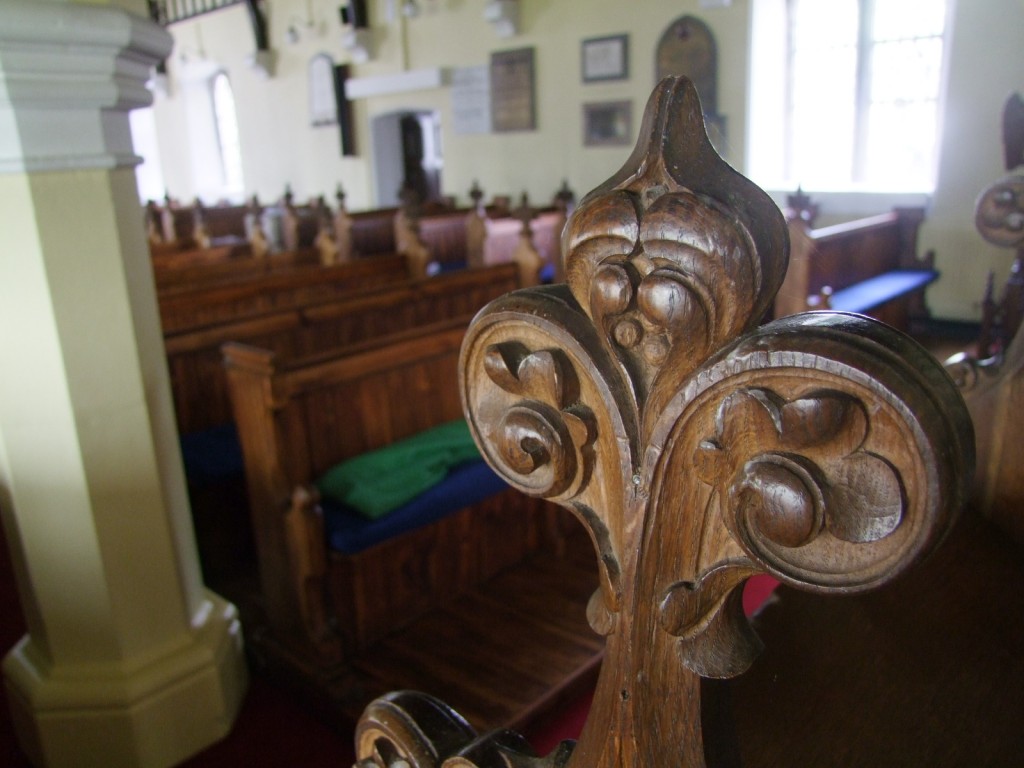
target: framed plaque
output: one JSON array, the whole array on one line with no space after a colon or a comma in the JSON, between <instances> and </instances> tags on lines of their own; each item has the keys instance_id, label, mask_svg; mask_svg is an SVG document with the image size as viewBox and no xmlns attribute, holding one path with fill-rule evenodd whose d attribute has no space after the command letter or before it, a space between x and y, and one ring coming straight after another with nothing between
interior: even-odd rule
<instances>
[{"instance_id":1,"label":"framed plaque","mask_svg":"<svg viewBox=\"0 0 1024 768\"><path fill-rule=\"evenodd\" d=\"M632 143L632 102L627 100L597 103L587 103L583 105L583 145L588 146L605 146L628 145Z\"/></svg>"},{"instance_id":2,"label":"framed plaque","mask_svg":"<svg viewBox=\"0 0 1024 768\"><path fill-rule=\"evenodd\" d=\"M628 78L628 36L624 34L584 40L581 49L581 69L583 82L589 82L624 79Z\"/></svg>"},{"instance_id":3,"label":"framed plaque","mask_svg":"<svg viewBox=\"0 0 1024 768\"><path fill-rule=\"evenodd\" d=\"M534 82L534 48L524 48L510 51L495 52L491 54L490 73L492 129L496 132L505 132L531 130L536 128Z\"/></svg>"}]
</instances>

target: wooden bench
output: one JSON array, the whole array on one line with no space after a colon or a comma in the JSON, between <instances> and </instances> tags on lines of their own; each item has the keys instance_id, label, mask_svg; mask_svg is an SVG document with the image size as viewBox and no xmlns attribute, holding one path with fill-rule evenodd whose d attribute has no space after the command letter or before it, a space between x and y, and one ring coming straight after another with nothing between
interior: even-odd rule
<instances>
[{"instance_id":1,"label":"wooden bench","mask_svg":"<svg viewBox=\"0 0 1024 768\"><path fill-rule=\"evenodd\" d=\"M336 298L351 292L407 280L409 273L405 257L393 255L361 259L330 266L312 265L280 272L260 273L202 287L176 286L160 292L158 299L163 330L166 334L220 322L235 320L314 301Z\"/></svg>"},{"instance_id":2,"label":"wooden bench","mask_svg":"<svg viewBox=\"0 0 1024 768\"><path fill-rule=\"evenodd\" d=\"M484 269L451 273L426 280L405 280L389 285L348 292L337 298L316 300L257 315L165 334L164 338L179 432L184 435L231 423L232 415L220 349L224 343L233 341L267 349L285 358L294 358L383 336L418 325L461 316L470 317L489 301L519 286L517 271L513 265L498 265Z\"/></svg>"},{"instance_id":3,"label":"wooden bench","mask_svg":"<svg viewBox=\"0 0 1024 768\"><path fill-rule=\"evenodd\" d=\"M351 553L328 548L333 516L320 510L311 484L334 464L461 417L459 389L454 375L467 320L463 318L307 359L286 360L272 352L237 344L225 345L224 353L235 417L243 448L260 580L259 601L237 596L253 652L269 672L281 675L312 699L354 717L368 692L382 692L402 680L400 670L409 658L442 639L421 636L408 645L390 646L388 638L409 622L457 601L469 589L542 548L557 551L563 541L564 517L551 505L526 498L507 488L428 524L393 534ZM558 674L543 695L554 694L581 679L581 670L592 670L602 648L599 642L582 643L579 653L552 652ZM469 620L463 633L445 636L444 643L468 653L489 627ZM530 707L542 697L530 686ZM430 674L446 678L444 669L433 669Z\"/></svg>"},{"instance_id":4,"label":"wooden bench","mask_svg":"<svg viewBox=\"0 0 1024 768\"><path fill-rule=\"evenodd\" d=\"M774 317L783 317L813 308L841 310L866 314L881 320L901 330L908 331L912 320L926 316L924 289L939 277L932 253L919 260L916 255L917 232L924 216L923 209L903 208L892 212L813 230L805 218L796 216L789 219L790 259L785 280L774 303Z\"/></svg>"},{"instance_id":5,"label":"wooden bench","mask_svg":"<svg viewBox=\"0 0 1024 768\"><path fill-rule=\"evenodd\" d=\"M553 281L561 272L561 236L566 220L566 213L561 209L533 211L526 205L520 207L515 215L506 217L490 217L484 220L485 234L482 259L484 264L511 262L518 263L523 271L521 278L524 284L539 284Z\"/></svg>"},{"instance_id":6,"label":"wooden bench","mask_svg":"<svg viewBox=\"0 0 1024 768\"><path fill-rule=\"evenodd\" d=\"M721 682L749 668L762 648L742 612L741 588L750 576L766 572L792 587L828 594L862 593L890 581L935 550L952 527L966 494L973 449L969 419L956 389L933 356L897 330L867 317L815 312L756 327L785 277L786 223L769 197L719 159L705 133L696 88L685 78L667 78L657 87L644 116L638 146L617 175L582 200L566 230L568 283L522 290L488 306L467 331L459 364L465 415L487 460L509 483L531 497L552 500L572 511L591 534L601 586L585 608L592 627L608 644L592 707L578 742L563 742L545 757L535 757L524 740L503 730L480 733L437 697L459 704L445 689L403 690L370 703L356 730L356 762L362 768L396 766L501 768L508 766L717 768L739 765L738 746ZM810 731L800 719L792 724L802 737L832 743L831 732ZM802 650L829 658L831 649L811 641ZM837 765L843 754L827 752L815 765ZM871 699L860 706L887 717L885 705ZM820 710L829 691L804 693ZM915 747L926 741L915 732L906 736ZM894 765L883 756L861 765Z\"/></svg>"},{"instance_id":7,"label":"wooden bench","mask_svg":"<svg viewBox=\"0 0 1024 768\"><path fill-rule=\"evenodd\" d=\"M159 231L163 245L178 249L214 247L224 245L239 245L248 242L251 221L259 212L259 206L256 200L243 205L226 205L206 206L198 199L190 206L180 206L167 199L162 209L152 208L151 215L154 219L159 215L160 222Z\"/></svg>"}]
</instances>

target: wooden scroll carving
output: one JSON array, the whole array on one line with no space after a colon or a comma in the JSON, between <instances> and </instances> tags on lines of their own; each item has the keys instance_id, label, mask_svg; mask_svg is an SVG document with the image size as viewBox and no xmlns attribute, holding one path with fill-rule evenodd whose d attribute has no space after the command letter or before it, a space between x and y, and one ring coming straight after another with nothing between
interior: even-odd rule
<instances>
[{"instance_id":1,"label":"wooden scroll carving","mask_svg":"<svg viewBox=\"0 0 1024 768\"><path fill-rule=\"evenodd\" d=\"M787 242L784 218L767 196L718 157L707 139L695 90L687 79L669 77L658 86L648 105L637 147L622 170L580 202L563 235L567 284L520 290L492 303L477 316L464 341L460 372L464 407L484 456L509 482L526 493L552 499L573 511L590 532L599 556L600 584L587 609L591 626L606 637L607 651L589 719L577 744L563 743L553 754L535 758L521 739L504 731L478 737L452 710L423 693L400 692L372 703L357 728L358 766L620 768L707 765L701 721L701 678L728 678L746 670L761 647L742 614L740 587L750 575L765 571L797 587L824 592L864 591L891 579L941 541L962 503L974 458L971 428L960 395L937 361L907 337L865 317L830 312L806 313L757 327L786 273Z\"/></svg>"}]
</instances>

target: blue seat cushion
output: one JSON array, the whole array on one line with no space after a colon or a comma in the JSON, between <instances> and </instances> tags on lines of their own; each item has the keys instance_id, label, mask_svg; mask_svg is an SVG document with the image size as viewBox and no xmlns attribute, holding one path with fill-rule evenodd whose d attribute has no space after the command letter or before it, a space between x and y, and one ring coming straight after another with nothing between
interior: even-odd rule
<instances>
[{"instance_id":1,"label":"blue seat cushion","mask_svg":"<svg viewBox=\"0 0 1024 768\"><path fill-rule=\"evenodd\" d=\"M467 462L451 469L443 480L383 517L370 519L341 503L325 497L321 502L328 545L331 550L346 554L355 554L374 545L433 522L508 488L507 484L480 458Z\"/></svg>"},{"instance_id":2,"label":"blue seat cushion","mask_svg":"<svg viewBox=\"0 0 1024 768\"><path fill-rule=\"evenodd\" d=\"M187 482L191 488L202 488L217 482L244 475L244 461L237 431L233 424L226 424L208 429L181 435L180 444Z\"/></svg>"},{"instance_id":3,"label":"blue seat cushion","mask_svg":"<svg viewBox=\"0 0 1024 768\"><path fill-rule=\"evenodd\" d=\"M895 270L875 276L834 293L830 300L830 307L835 310L863 313L901 296L928 285L939 277L939 272L930 269L914 270Z\"/></svg>"}]
</instances>

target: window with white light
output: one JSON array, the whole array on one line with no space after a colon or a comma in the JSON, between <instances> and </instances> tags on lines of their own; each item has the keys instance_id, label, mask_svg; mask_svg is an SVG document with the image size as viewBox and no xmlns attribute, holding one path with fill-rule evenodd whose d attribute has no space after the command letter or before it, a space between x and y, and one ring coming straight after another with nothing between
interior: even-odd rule
<instances>
[{"instance_id":1,"label":"window with white light","mask_svg":"<svg viewBox=\"0 0 1024 768\"><path fill-rule=\"evenodd\" d=\"M839 191L930 192L935 184L945 40L947 33L947 0L754 0L749 141L749 175L763 186L779 189L796 188Z\"/></svg>"},{"instance_id":2,"label":"window with white light","mask_svg":"<svg viewBox=\"0 0 1024 768\"><path fill-rule=\"evenodd\" d=\"M243 192L242 158L234 99L229 79L222 70L214 76L212 83L213 111L224 182L224 196L229 199L241 196Z\"/></svg>"}]
</instances>

